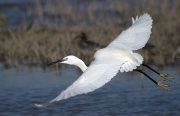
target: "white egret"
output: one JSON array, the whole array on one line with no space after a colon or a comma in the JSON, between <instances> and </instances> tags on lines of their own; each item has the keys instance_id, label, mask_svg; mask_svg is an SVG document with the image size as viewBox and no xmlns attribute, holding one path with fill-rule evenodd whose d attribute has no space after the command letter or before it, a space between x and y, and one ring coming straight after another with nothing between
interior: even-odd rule
<instances>
[{"instance_id":1,"label":"white egret","mask_svg":"<svg viewBox=\"0 0 180 116\"><path fill-rule=\"evenodd\" d=\"M83 74L71 85L66 89L60 93L57 97L49 102L41 104L34 104L38 107L43 107L48 105L54 102L69 98L80 94L83 94L91 92L101 87L112 79L118 72L118 71L123 72L133 71L135 69L142 64L143 60L143 58L140 54L132 52L135 50L142 49L140 48L144 47L150 37L152 25L152 20L150 16L151 15L145 14L139 17L136 17L136 19L132 18L133 25L124 31L113 41L105 48L98 50L94 55L94 59L88 68L87 67L81 59L80 62L75 62L78 60L72 60L68 59L71 57L66 57L61 60L51 63L48 65L54 64L59 62L79 66L83 72ZM170 90L161 82L154 82L158 85L162 87L167 90ZM160 75L169 80L171 80L169 76L165 74ZM135 70L138 71L142 73L140 70Z\"/></svg>"},{"instance_id":2,"label":"white egret","mask_svg":"<svg viewBox=\"0 0 180 116\"><path fill-rule=\"evenodd\" d=\"M88 68L86 64L80 59L75 56L71 55L65 57L61 60L60 60L50 63L47 64L48 66L51 65L58 63L60 63L72 65L78 66L81 70L83 72ZM141 70L137 69L132 70L135 71L139 72L143 74L151 80L156 84L166 90L168 90L170 89L163 84L161 83L164 81L157 82L151 78L151 77ZM148 68L159 75L160 76L165 79L171 82L172 82L174 81L170 79L173 77L171 77L167 74L163 74L158 72L147 65L143 63L142 64L142 65ZM121 72L120 69L119 71Z\"/></svg>"}]
</instances>

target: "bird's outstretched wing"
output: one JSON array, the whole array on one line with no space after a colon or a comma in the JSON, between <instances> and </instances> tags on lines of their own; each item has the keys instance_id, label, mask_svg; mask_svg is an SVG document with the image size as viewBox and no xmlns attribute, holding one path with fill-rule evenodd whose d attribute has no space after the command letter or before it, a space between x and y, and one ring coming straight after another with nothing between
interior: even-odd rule
<instances>
[{"instance_id":1,"label":"bird's outstretched wing","mask_svg":"<svg viewBox=\"0 0 180 116\"><path fill-rule=\"evenodd\" d=\"M132 23L133 23L131 27L130 27L126 30L124 31L114 40L106 47L110 48L120 49L131 50L137 50L143 47L144 47L147 42L149 38L151 33L152 23L153 20L151 19L150 15L146 14L143 15L138 18L137 16L136 19L132 18Z\"/></svg>"},{"instance_id":2,"label":"bird's outstretched wing","mask_svg":"<svg viewBox=\"0 0 180 116\"><path fill-rule=\"evenodd\" d=\"M115 60L107 61L108 60L102 61L98 61L96 60L91 63L91 64L85 72L71 85L65 90L61 92L59 96L56 97L56 98L49 102L41 104L34 104L39 107L43 107L48 105L56 101L58 101L69 98L76 95L86 93L91 92L101 87L112 79L118 72L119 68L122 64L124 61Z\"/></svg>"}]
</instances>

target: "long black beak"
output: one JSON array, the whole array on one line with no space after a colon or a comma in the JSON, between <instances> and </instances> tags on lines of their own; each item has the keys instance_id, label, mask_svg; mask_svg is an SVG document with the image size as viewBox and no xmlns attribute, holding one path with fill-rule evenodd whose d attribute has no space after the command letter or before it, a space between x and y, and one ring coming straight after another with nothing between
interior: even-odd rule
<instances>
[{"instance_id":1,"label":"long black beak","mask_svg":"<svg viewBox=\"0 0 180 116\"><path fill-rule=\"evenodd\" d=\"M65 59L61 59L63 60L57 60L57 61L46 64L48 66L53 65L57 63L59 63L65 61Z\"/></svg>"}]
</instances>

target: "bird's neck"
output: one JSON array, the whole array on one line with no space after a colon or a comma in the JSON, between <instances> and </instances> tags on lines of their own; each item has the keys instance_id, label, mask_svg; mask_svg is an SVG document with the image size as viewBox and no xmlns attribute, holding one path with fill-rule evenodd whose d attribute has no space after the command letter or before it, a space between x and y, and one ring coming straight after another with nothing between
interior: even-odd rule
<instances>
[{"instance_id":1,"label":"bird's neck","mask_svg":"<svg viewBox=\"0 0 180 116\"><path fill-rule=\"evenodd\" d=\"M83 61L81 60L79 60L79 62L77 66L84 72L87 68L87 67Z\"/></svg>"}]
</instances>

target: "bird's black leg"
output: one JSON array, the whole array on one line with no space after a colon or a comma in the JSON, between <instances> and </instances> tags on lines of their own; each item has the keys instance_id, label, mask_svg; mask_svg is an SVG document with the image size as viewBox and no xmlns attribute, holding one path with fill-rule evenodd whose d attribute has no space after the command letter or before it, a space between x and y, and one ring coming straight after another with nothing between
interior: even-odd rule
<instances>
[{"instance_id":1,"label":"bird's black leg","mask_svg":"<svg viewBox=\"0 0 180 116\"><path fill-rule=\"evenodd\" d=\"M157 85L164 89L168 91L170 90L168 85L163 84L163 83L165 80L158 82L157 82L144 72L142 70L141 70L136 69L132 71L136 71L139 72L143 74L147 77L153 82Z\"/></svg>"},{"instance_id":2,"label":"bird's black leg","mask_svg":"<svg viewBox=\"0 0 180 116\"><path fill-rule=\"evenodd\" d=\"M159 75L161 74L147 65L143 63L142 65L148 68L153 71Z\"/></svg>"},{"instance_id":3,"label":"bird's black leg","mask_svg":"<svg viewBox=\"0 0 180 116\"><path fill-rule=\"evenodd\" d=\"M170 74L163 74L158 72L147 65L145 64L141 64L144 66L148 68L159 75L160 76L165 79L171 82L175 82L171 79L174 78L168 75Z\"/></svg>"},{"instance_id":4,"label":"bird's black leg","mask_svg":"<svg viewBox=\"0 0 180 116\"><path fill-rule=\"evenodd\" d=\"M142 70L134 69L136 70L132 70L135 71L139 72L143 74L156 84L158 83L144 72Z\"/></svg>"}]
</instances>

